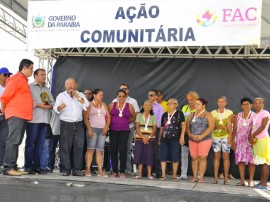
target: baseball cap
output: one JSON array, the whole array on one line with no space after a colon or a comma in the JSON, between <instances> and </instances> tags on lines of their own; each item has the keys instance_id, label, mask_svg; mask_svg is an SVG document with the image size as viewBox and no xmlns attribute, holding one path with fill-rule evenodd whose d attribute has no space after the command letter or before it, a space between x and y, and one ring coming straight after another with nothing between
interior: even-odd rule
<instances>
[{"instance_id":1,"label":"baseball cap","mask_svg":"<svg viewBox=\"0 0 270 202\"><path fill-rule=\"evenodd\" d=\"M6 67L2 67L0 70L0 74L8 74L12 75L14 73L9 72L9 71Z\"/></svg>"}]
</instances>

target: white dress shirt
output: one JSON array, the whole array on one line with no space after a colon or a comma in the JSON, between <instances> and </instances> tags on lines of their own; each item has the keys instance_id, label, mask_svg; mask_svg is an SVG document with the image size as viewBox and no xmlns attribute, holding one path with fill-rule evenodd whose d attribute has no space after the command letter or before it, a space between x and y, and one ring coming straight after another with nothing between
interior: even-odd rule
<instances>
[{"instance_id":1,"label":"white dress shirt","mask_svg":"<svg viewBox=\"0 0 270 202\"><path fill-rule=\"evenodd\" d=\"M82 121L83 119L82 111L84 110L87 111L87 107L89 106L89 103L84 94L80 92L76 91L76 92L80 98L84 99L84 103L82 105L76 97L74 97L72 98L66 91L62 92L57 96L55 104L53 108L55 112L59 114L60 120L68 122L75 122ZM57 107L61 105L63 102L66 106L59 112L57 109Z\"/></svg>"}]
</instances>

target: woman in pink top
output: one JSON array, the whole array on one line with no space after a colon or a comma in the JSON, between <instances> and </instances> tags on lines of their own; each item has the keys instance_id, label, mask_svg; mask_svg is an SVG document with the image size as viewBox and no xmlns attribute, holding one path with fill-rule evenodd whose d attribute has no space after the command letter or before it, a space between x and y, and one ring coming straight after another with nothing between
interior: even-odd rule
<instances>
[{"instance_id":1,"label":"woman in pink top","mask_svg":"<svg viewBox=\"0 0 270 202\"><path fill-rule=\"evenodd\" d=\"M240 181L235 185L240 186L245 186L245 165L248 165L249 171L249 177L248 186L253 186L253 179L255 170L255 166L254 164L252 146L248 144L248 136L250 132L252 125L252 117L253 117L255 113L251 111L252 105L252 100L246 97L241 99L241 107L243 111L239 113L234 117L233 130L233 136L232 147L235 152L235 161L238 166L238 168L240 176Z\"/></svg>"},{"instance_id":2,"label":"woman in pink top","mask_svg":"<svg viewBox=\"0 0 270 202\"><path fill-rule=\"evenodd\" d=\"M253 147L254 161L255 165L260 165L260 171L261 177L260 182L256 185L254 185L255 188L262 189L267 189L267 183L269 171L270 159L270 141L268 132L269 122L269 112L263 109L264 107L264 99L260 98L255 98L254 102L254 106L256 114L253 116L252 121L252 129L249 135L249 143L253 145Z\"/></svg>"},{"instance_id":3,"label":"woman in pink top","mask_svg":"<svg viewBox=\"0 0 270 202\"><path fill-rule=\"evenodd\" d=\"M93 99L88 108L86 112L84 112L84 121L87 128L87 141L86 164L86 176L91 176L91 172L90 169L92 162L94 152L96 149L96 160L98 167L98 176L104 177L108 177L108 175L102 171L103 157L104 146L107 132L110 124L110 116L109 114L107 105L103 102L102 103L103 95L103 91L99 89L95 89L93 92Z\"/></svg>"}]
</instances>

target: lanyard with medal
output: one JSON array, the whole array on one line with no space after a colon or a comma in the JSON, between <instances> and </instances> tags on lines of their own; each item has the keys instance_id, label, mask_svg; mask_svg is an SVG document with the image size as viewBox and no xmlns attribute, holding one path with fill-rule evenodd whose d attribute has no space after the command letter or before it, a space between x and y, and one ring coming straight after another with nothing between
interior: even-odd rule
<instances>
[{"instance_id":1,"label":"lanyard with medal","mask_svg":"<svg viewBox=\"0 0 270 202\"><path fill-rule=\"evenodd\" d=\"M248 115L245 119L244 116L244 112L242 112L242 119L243 121L242 126L246 127L247 125L247 121L251 113L251 110L250 110Z\"/></svg>"},{"instance_id":2,"label":"lanyard with medal","mask_svg":"<svg viewBox=\"0 0 270 202\"><path fill-rule=\"evenodd\" d=\"M176 109L170 117L169 113L167 113L168 115L167 125L171 124L171 120L177 110Z\"/></svg>"},{"instance_id":3,"label":"lanyard with medal","mask_svg":"<svg viewBox=\"0 0 270 202\"><path fill-rule=\"evenodd\" d=\"M123 115L123 111L125 107L126 103L126 101L124 104L122 108L121 110L119 106L119 101L118 103L119 115L119 117L122 117Z\"/></svg>"},{"instance_id":4,"label":"lanyard with medal","mask_svg":"<svg viewBox=\"0 0 270 202\"><path fill-rule=\"evenodd\" d=\"M144 131L148 131L148 126L150 118L150 113L149 115L146 122L145 117L145 116L143 113L143 119L145 123Z\"/></svg>"},{"instance_id":5,"label":"lanyard with medal","mask_svg":"<svg viewBox=\"0 0 270 202\"><path fill-rule=\"evenodd\" d=\"M195 112L194 116L192 120L193 124L194 123L196 122L196 118L200 116L204 111L205 113L205 108L204 110L197 115L196 117L195 113L196 114Z\"/></svg>"},{"instance_id":6,"label":"lanyard with medal","mask_svg":"<svg viewBox=\"0 0 270 202\"><path fill-rule=\"evenodd\" d=\"M223 112L224 113L220 113L220 111L218 108L218 113L219 119L219 121L220 119L219 124L223 124L223 115L226 111L226 107Z\"/></svg>"},{"instance_id":7,"label":"lanyard with medal","mask_svg":"<svg viewBox=\"0 0 270 202\"><path fill-rule=\"evenodd\" d=\"M101 116L101 110L102 106L101 108L99 103L98 106L93 99L93 102L96 107L98 112L98 116Z\"/></svg>"}]
</instances>

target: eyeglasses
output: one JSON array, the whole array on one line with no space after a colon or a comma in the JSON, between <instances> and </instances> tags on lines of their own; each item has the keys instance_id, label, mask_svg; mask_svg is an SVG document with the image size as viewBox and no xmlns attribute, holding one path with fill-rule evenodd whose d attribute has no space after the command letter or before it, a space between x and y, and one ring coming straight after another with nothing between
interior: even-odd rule
<instances>
[{"instance_id":1,"label":"eyeglasses","mask_svg":"<svg viewBox=\"0 0 270 202\"><path fill-rule=\"evenodd\" d=\"M176 104L178 103L167 103L167 105L171 105Z\"/></svg>"},{"instance_id":2,"label":"eyeglasses","mask_svg":"<svg viewBox=\"0 0 270 202\"><path fill-rule=\"evenodd\" d=\"M153 97L157 95L154 94L148 94L148 97Z\"/></svg>"},{"instance_id":3,"label":"eyeglasses","mask_svg":"<svg viewBox=\"0 0 270 202\"><path fill-rule=\"evenodd\" d=\"M10 74L3 74L4 77L10 77Z\"/></svg>"},{"instance_id":4,"label":"eyeglasses","mask_svg":"<svg viewBox=\"0 0 270 202\"><path fill-rule=\"evenodd\" d=\"M122 88L119 90L128 90L128 88Z\"/></svg>"}]
</instances>

